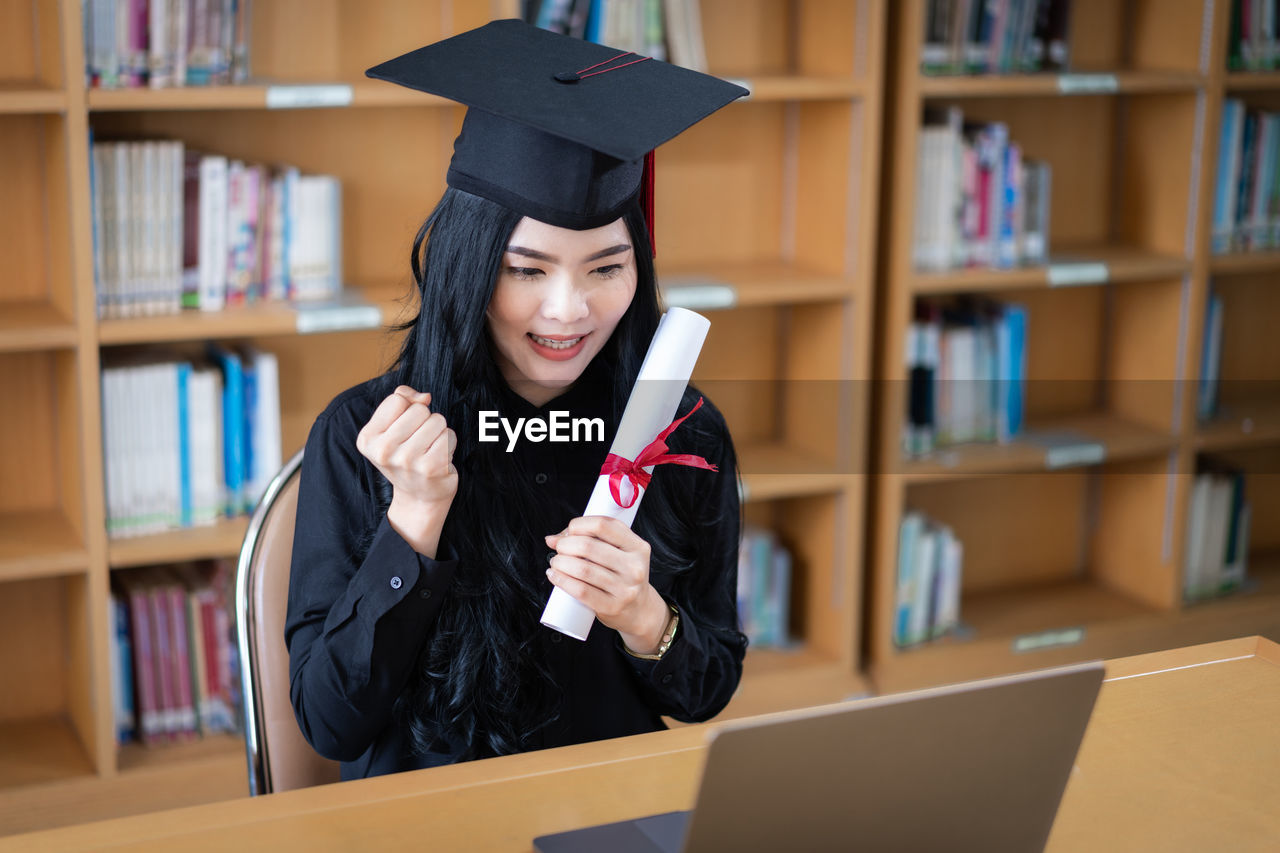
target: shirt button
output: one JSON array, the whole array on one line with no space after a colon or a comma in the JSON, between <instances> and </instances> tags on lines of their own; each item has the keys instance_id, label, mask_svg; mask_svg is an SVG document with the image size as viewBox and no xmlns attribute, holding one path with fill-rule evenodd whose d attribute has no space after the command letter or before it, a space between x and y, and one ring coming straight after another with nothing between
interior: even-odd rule
<instances>
[{"instance_id":1,"label":"shirt button","mask_svg":"<svg viewBox=\"0 0 1280 853\"><path fill-rule=\"evenodd\" d=\"M429 599L432 593L430 589L422 589L420 592L420 597L423 599Z\"/></svg>"},{"instance_id":2,"label":"shirt button","mask_svg":"<svg viewBox=\"0 0 1280 853\"><path fill-rule=\"evenodd\" d=\"M671 683L673 675L667 674L660 679L661 683L665 685Z\"/></svg>"},{"instance_id":3,"label":"shirt button","mask_svg":"<svg viewBox=\"0 0 1280 853\"><path fill-rule=\"evenodd\" d=\"M553 551L548 551L546 555L546 559L549 566L551 562L558 552Z\"/></svg>"},{"instance_id":4,"label":"shirt button","mask_svg":"<svg viewBox=\"0 0 1280 853\"><path fill-rule=\"evenodd\" d=\"M562 636L559 632L554 632L551 637L551 642L557 644L562 643Z\"/></svg>"},{"instance_id":5,"label":"shirt button","mask_svg":"<svg viewBox=\"0 0 1280 853\"><path fill-rule=\"evenodd\" d=\"M548 476L544 473L539 473L535 474L534 480L536 484L541 485L546 484L548 480Z\"/></svg>"},{"instance_id":6,"label":"shirt button","mask_svg":"<svg viewBox=\"0 0 1280 853\"><path fill-rule=\"evenodd\" d=\"M393 576L390 581L390 585L392 589L399 590L402 586L402 579L398 576Z\"/></svg>"}]
</instances>

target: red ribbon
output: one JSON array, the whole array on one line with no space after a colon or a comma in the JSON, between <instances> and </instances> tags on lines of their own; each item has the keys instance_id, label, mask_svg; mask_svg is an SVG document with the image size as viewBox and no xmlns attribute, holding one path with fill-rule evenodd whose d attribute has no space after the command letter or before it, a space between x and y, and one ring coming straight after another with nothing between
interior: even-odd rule
<instances>
[{"instance_id":1,"label":"red ribbon","mask_svg":"<svg viewBox=\"0 0 1280 853\"><path fill-rule=\"evenodd\" d=\"M715 472L719 469L702 457L690 454L668 454L665 440L680 424L701 407L704 401L701 397L695 406L685 415L675 420L641 451L633 461L612 453L607 455L600 473L609 476L610 491L614 501L622 508L630 508L638 498L641 489L647 489L653 475L644 468L668 463L703 469ZM624 503L621 497L620 486L624 478L630 479L633 487L630 500Z\"/></svg>"}]
</instances>

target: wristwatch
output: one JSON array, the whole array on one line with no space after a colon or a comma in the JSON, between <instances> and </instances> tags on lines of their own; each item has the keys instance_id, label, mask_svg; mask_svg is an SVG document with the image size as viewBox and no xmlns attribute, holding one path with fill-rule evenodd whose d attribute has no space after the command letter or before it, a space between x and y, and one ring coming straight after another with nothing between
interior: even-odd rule
<instances>
[{"instance_id":1,"label":"wristwatch","mask_svg":"<svg viewBox=\"0 0 1280 853\"><path fill-rule=\"evenodd\" d=\"M671 612L671 618L664 630L656 653L650 654L644 654L638 653L623 645L627 653L638 659L657 661L661 660L671 646L676 634L679 622L679 613L674 605L668 604Z\"/></svg>"}]
</instances>

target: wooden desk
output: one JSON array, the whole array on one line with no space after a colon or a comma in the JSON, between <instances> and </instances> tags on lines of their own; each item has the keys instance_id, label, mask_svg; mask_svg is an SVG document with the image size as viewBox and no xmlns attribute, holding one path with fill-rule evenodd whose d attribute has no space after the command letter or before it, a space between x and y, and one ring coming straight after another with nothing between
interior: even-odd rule
<instances>
[{"instance_id":1,"label":"wooden desk","mask_svg":"<svg viewBox=\"0 0 1280 853\"><path fill-rule=\"evenodd\" d=\"M696 727L223 803L0 838L0 850L75 851L119 847L137 850L293 850L416 849L486 851L529 851L534 835L692 806L707 727ZM1256 637L1112 661L1049 842L1049 851L1146 850L1276 850L1280 843L1280 645Z\"/></svg>"}]
</instances>

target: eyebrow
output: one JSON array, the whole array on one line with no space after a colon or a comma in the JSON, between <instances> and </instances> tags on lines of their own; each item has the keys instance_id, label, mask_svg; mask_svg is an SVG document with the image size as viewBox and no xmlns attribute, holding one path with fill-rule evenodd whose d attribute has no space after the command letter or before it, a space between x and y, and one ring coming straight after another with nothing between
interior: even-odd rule
<instances>
[{"instance_id":1,"label":"eyebrow","mask_svg":"<svg viewBox=\"0 0 1280 853\"><path fill-rule=\"evenodd\" d=\"M509 245L506 250L508 253L543 261L550 263L559 263L559 259L552 255L530 248L514 245ZM599 251L584 259L582 263L586 263L629 251L633 248L628 244L619 244Z\"/></svg>"}]
</instances>

